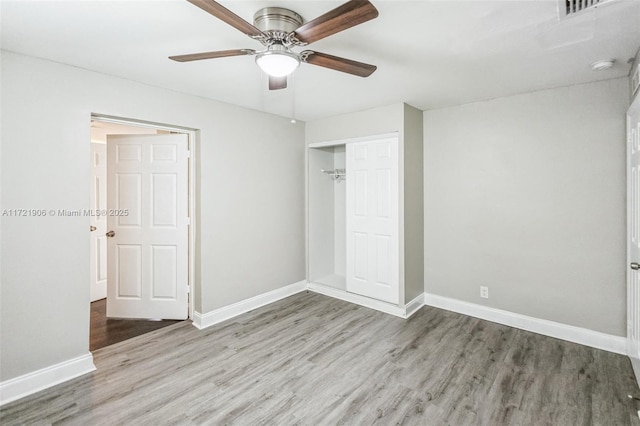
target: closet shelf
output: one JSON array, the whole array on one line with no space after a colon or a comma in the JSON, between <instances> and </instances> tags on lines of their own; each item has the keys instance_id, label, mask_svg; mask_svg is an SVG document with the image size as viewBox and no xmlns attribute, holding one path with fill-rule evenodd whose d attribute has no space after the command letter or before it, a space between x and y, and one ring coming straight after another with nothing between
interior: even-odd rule
<instances>
[{"instance_id":1,"label":"closet shelf","mask_svg":"<svg viewBox=\"0 0 640 426\"><path fill-rule=\"evenodd\" d=\"M344 169L321 169L321 172L326 174L330 176L335 181L339 183L345 180L346 178L346 170Z\"/></svg>"}]
</instances>

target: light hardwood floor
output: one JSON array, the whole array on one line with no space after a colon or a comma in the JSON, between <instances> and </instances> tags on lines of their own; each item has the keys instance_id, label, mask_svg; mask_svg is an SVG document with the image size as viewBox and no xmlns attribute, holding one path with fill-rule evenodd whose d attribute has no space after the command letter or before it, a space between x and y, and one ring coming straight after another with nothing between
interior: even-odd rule
<instances>
[{"instance_id":1,"label":"light hardwood floor","mask_svg":"<svg viewBox=\"0 0 640 426\"><path fill-rule=\"evenodd\" d=\"M640 425L628 394L640 394L629 361L626 357L425 306L408 321L313 293L302 293L204 330L198 330L185 321L94 352L97 371L5 406L0 412L0 424L155 425L252 424L297 425L366 425L370 424L455 425Z\"/></svg>"}]
</instances>

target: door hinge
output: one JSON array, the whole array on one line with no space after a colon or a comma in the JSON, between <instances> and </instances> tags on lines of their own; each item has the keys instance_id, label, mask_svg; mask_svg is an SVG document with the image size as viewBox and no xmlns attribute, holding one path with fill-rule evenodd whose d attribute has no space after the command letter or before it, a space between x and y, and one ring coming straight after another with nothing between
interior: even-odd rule
<instances>
[{"instance_id":1,"label":"door hinge","mask_svg":"<svg viewBox=\"0 0 640 426\"><path fill-rule=\"evenodd\" d=\"M189 149L187 152L187 158L191 158L191 152Z\"/></svg>"},{"instance_id":2,"label":"door hinge","mask_svg":"<svg viewBox=\"0 0 640 426\"><path fill-rule=\"evenodd\" d=\"M189 216L187 219L187 225L191 225L191 219Z\"/></svg>"}]
</instances>

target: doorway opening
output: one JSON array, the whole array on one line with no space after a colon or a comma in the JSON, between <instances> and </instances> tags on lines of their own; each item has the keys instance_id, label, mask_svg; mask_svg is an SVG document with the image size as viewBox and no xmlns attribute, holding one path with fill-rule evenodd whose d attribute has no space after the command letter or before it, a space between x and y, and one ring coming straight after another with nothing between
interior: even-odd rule
<instances>
[{"instance_id":1,"label":"doorway opening","mask_svg":"<svg viewBox=\"0 0 640 426\"><path fill-rule=\"evenodd\" d=\"M193 309L194 237L195 233L194 194L195 130L93 114L91 118L91 154L90 229L90 352L98 349L191 318Z\"/></svg>"}]
</instances>

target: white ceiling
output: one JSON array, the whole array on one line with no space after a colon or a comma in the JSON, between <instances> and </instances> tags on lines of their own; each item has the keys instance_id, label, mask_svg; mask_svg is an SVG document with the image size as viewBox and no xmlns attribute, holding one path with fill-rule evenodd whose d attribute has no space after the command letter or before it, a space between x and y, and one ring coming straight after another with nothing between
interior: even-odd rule
<instances>
[{"instance_id":1,"label":"white ceiling","mask_svg":"<svg viewBox=\"0 0 640 426\"><path fill-rule=\"evenodd\" d=\"M184 0L158 1L61 1L1 0L1 43L2 49L43 58L186 93L223 101L276 114L309 120L403 101L424 110L455 105L547 88L626 76L630 67L626 62L640 47L640 0L614 0L592 11L559 21L556 0L391 1L371 0L381 13L378 18L312 44L311 49L377 65L379 69L369 78L361 78L306 64L300 66L286 90L268 92L266 80L250 56L214 59L180 64L166 58L171 55L241 48L261 49L260 44ZM219 2L251 23L254 11L266 6L280 6L294 10L309 20L340 5L345 1L235 1ZM601 72L590 71L590 63L605 58L616 58L614 69Z\"/></svg>"}]
</instances>

